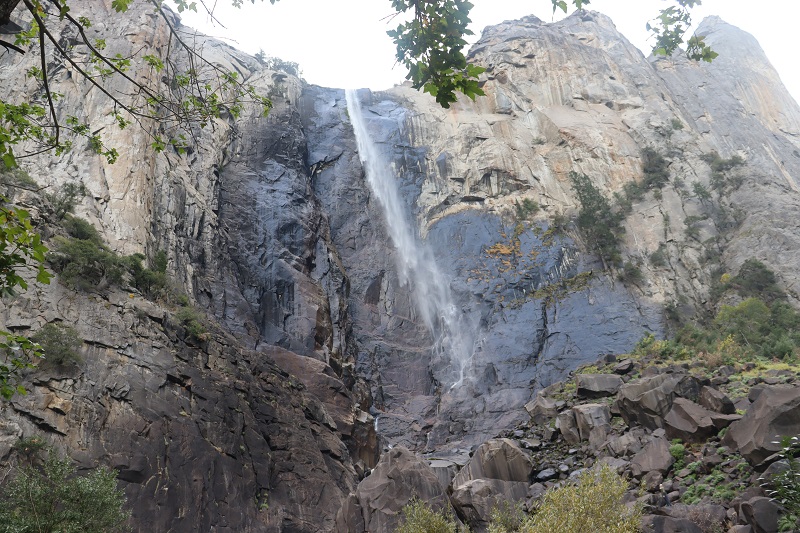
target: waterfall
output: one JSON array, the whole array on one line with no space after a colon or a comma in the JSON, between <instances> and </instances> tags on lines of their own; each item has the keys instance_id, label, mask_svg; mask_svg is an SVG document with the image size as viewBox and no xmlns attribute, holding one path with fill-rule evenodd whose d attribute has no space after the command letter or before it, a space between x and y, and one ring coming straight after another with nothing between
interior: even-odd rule
<instances>
[{"instance_id":1,"label":"waterfall","mask_svg":"<svg viewBox=\"0 0 800 533\"><path fill-rule=\"evenodd\" d=\"M359 156L366 174L369 187L381 206L389 235L396 249L397 271L401 286L409 287L418 312L434 339L433 352L449 359L451 366L451 389L463 384L472 358L475 332L467 317L455 304L448 279L440 270L430 249L418 236L408 219L396 182L396 178L389 161L369 135L358 98L355 90L346 90L346 97L348 112L357 142Z\"/></svg>"}]
</instances>

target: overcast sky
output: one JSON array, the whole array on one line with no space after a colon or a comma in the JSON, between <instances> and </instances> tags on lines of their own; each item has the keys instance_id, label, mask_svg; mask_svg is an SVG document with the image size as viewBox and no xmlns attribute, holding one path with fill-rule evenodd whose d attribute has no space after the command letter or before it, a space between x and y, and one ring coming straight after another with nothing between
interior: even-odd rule
<instances>
[{"instance_id":1,"label":"overcast sky","mask_svg":"<svg viewBox=\"0 0 800 533\"><path fill-rule=\"evenodd\" d=\"M395 27L399 21L387 19L393 13L390 0L282 0L273 5L267 0L246 3L241 9L232 8L230 0L216 0L218 5L215 14L225 28L211 22L206 14L183 13L183 22L208 34L228 40L233 46L253 54L263 49L266 54L299 63L305 79L310 83L329 87L385 89L403 81L406 72L399 66L394 66L394 48L386 31ZM795 99L800 101L800 68L793 36L800 18L800 2L796 0L765 2L763 8L750 0L703 0L703 4L692 12L697 23L706 15L717 15L755 36ZM590 8L609 15L620 31L635 45L649 55L648 33L644 25L662 8L672 3L665 0L592 0ZM474 42L485 26L533 14L546 21L553 20L550 0L472 0L475 6L472 11Z\"/></svg>"}]
</instances>

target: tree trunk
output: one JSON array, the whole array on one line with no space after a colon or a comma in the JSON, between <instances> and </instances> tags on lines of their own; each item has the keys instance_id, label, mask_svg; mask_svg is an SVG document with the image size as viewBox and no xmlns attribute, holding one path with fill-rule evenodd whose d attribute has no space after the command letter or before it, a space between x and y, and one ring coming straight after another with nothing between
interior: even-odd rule
<instances>
[{"instance_id":1,"label":"tree trunk","mask_svg":"<svg viewBox=\"0 0 800 533\"><path fill-rule=\"evenodd\" d=\"M10 19L10 15L16 7L20 0L0 0L0 26L8 23Z\"/></svg>"}]
</instances>

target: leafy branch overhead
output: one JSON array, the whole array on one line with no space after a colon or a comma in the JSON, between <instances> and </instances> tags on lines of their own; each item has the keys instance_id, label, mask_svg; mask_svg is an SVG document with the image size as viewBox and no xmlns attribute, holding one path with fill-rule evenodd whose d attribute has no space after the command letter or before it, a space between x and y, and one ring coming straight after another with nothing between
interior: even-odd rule
<instances>
[{"instance_id":1,"label":"leafy branch overhead","mask_svg":"<svg viewBox=\"0 0 800 533\"><path fill-rule=\"evenodd\" d=\"M14 168L18 159L53 149L58 156L72 148L72 138L84 137L89 147L113 164L119 155L116 149L105 145L92 118L81 118L88 110L71 110L69 115L57 112L62 95L54 91L53 86L65 65L79 79L109 98L113 105L111 116L117 127L123 129L136 122L151 139L152 146L157 152L171 146L181 153L192 144L194 126L205 127L226 116L238 117L247 102L256 103L266 116L272 105L268 97L261 95L237 73L216 65L204 57L201 48L176 26L174 19L159 0L143 0L165 24L169 34L168 44L150 51L141 50L125 55L106 52L110 45L94 27L86 14L73 14L67 0L5 0L24 6L30 18L29 29L20 31L15 36L14 48L38 52L39 66L28 69L26 75L38 83L39 89L31 102L16 103L0 100L0 157L5 168ZM133 74L132 67L137 63L150 69L161 84L147 82ZM133 4L132 0L113 0L112 7L119 13L125 13ZM178 11L197 9L197 3L178 0ZM177 56L186 67L179 66ZM20 154L19 145L26 147Z\"/></svg>"},{"instance_id":2,"label":"leafy branch overhead","mask_svg":"<svg viewBox=\"0 0 800 533\"><path fill-rule=\"evenodd\" d=\"M414 88L421 88L436 98L437 103L447 108L456 100L456 90L473 99L484 93L479 86L477 78L486 69L467 63L463 50L467 43L464 37L473 33L467 26L470 22L469 13L474 5L464 0L392 0L392 6L399 13L413 11L413 18L408 22L402 23L394 30L387 32L394 41L397 49L396 56L398 61L409 69L407 79L411 80Z\"/></svg>"},{"instance_id":3,"label":"leafy branch overhead","mask_svg":"<svg viewBox=\"0 0 800 533\"><path fill-rule=\"evenodd\" d=\"M486 69L467 63L463 50L467 43L464 37L473 34L468 28L470 21L469 14L473 4L465 0L392 0L392 6L397 13L411 13L411 21L399 24L396 29L387 32L396 44L396 60L408 69L407 78L415 89L422 89L434 96L439 104L446 108L456 101L458 91L474 100L476 96L484 95L478 76ZM684 42L685 36L691 25L690 9L701 4L701 0L673 0L677 4L663 9L655 20L647 24L647 29L652 32L655 42L653 53L657 55L671 55L685 42L687 46L686 55L693 60L712 61L718 54L705 44L701 36L693 36ZM567 0L551 0L554 14L559 9L566 13L569 8ZM590 0L569 0L578 11L590 4Z\"/></svg>"}]
</instances>

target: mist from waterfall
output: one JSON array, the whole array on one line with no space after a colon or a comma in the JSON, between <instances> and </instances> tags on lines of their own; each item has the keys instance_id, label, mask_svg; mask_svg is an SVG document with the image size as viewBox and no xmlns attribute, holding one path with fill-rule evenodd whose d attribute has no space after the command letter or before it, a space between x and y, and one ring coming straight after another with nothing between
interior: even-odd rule
<instances>
[{"instance_id":1,"label":"mist from waterfall","mask_svg":"<svg viewBox=\"0 0 800 533\"><path fill-rule=\"evenodd\" d=\"M385 221L391 239L396 249L397 272L401 286L408 286L419 314L434 339L433 351L448 358L451 363L454 376L450 389L460 386L464 380L473 355L475 332L467 317L455 304L450 288L450 280L441 272L429 247L420 239L410 223L396 183L396 176L389 161L384 155L369 134L356 91L348 89L346 93L347 108L357 142L359 156L366 173L368 184L383 210Z\"/></svg>"}]
</instances>

